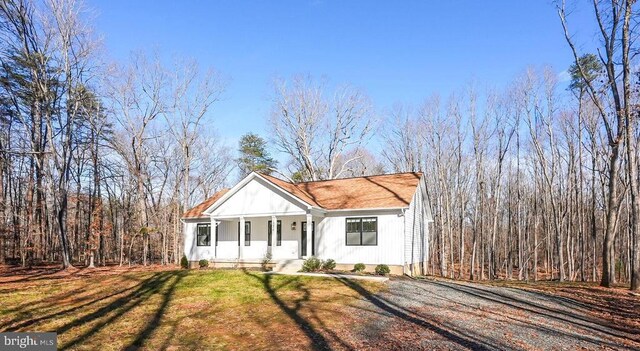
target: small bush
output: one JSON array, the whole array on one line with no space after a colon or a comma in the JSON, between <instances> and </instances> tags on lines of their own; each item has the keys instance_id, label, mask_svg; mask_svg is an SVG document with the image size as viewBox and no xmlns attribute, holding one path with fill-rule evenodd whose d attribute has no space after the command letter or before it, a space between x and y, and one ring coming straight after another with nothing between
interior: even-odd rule
<instances>
[{"instance_id":1,"label":"small bush","mask_svg":"<svg viewBox=\"0 0 640 351\"><path fill-rule=\"evenodd\" d=\"M269 252L267 252L263 258L261 262L261 266L263 271L267 271L271 269L272 268L268 266L271 262L272 258L272 254Z\"/></svg>"},{"instance_id":2,"label":"small bush","mask_svg":"<svg viewBox=\"0 0 640 351\"><path fill-rule=\"evenodd\" d=\"M322 269L325 270L331 270L335 269L336 265L336 264L335 260L331 259L328 259L322 263Z\"/></svg>"},{"instance_id":3,"label":"small bush","mask_svg":"<svg viewBox=\"0 0 640 351\"><path fill-rule=\"evenodd\" d=\"M386 275L390 273L390 269L387 265L383 264L380 264L375 267L375 273L379 275Z\"/></svg>"},{"instance_id":4,"label":"small bush","mask_svg":"<svg viewBox=\"0 0 640 351\"><path fill-rule=\"evenodd\" d=\"M201 259L199 262L199 264L200 268L204 268L208 267L209 263L209 261L204 259Z\"/></svg>"},{"instance_id":5,"label":"small bush","mask_svg":"<svg viewBox=\"0 0 640 351\"><path fill-rule=\"evenodd\" d=\"M180 266L184 269L188 269L189 267L189 263L187 258L186 255L183 255L182 259L181 257Z\"/></svg>"},{"instance_id":6,"label":"small bush","mask_svg":"<svg viewBox=\"0 0 640 351\"><path fill-rule=\"evenodd\" d=\"M353 271L356 272L361 272L365 270L366 266L362 263L358 263L354 265L354 267Z\"/></svg>"},{"instance_id":7,"label":"small bush","mask_svg":"<svg viewBox=\"0 0 640 351\"><path fill-rule=\"evenodd\" d=\"M302 269L303 272L315 272L319 270L320 270L322 263L318 258L314 257L309 257L311 258L306 259L303 264Z\"/></svg>"}]
</instances>

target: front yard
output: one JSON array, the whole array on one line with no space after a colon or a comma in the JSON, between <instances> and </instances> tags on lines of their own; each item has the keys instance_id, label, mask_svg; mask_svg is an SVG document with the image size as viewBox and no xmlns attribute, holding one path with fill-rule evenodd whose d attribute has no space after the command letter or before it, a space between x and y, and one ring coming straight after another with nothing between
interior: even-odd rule
<instances>
[{"instance_id":1,"label":"front yard","mask_svg":"<svg viewBox=\"0 0 640 351\"><path fill-rule=\"evenodd\" d=\"M398 350L449 350L453 349L488 350L520 349L527 350L572 349L597 350L603 349L640 350L640 298L623 289L606 289L584 283L539 282L528 284L516 282L459 282L442 279L412 279L396 277L384 284L339 278L273 275L237 270L180 270L160 267L127 269L115 268L83 269L60 272L53 268L24 270L0 268L0 331L58 331L59 349L106 350L275 350Z\"/></svg>"},{"instance_id":2,"label":"front yard","mask_svg":"<svg viewBox=\"0 0 640 351\"><path fill-rule=\"evenodd\" d=\"M171 270L141 271L122 269L111 271L107 269L88 270L84 269L70 272L32 271L24 276L6 272L0 278L0 331L57 331L59 349L109 350L136 349L160 350L246 349L281 349L336 348L343 342L336 335L336 330L349 329L352 318L344 306L355 303L362 295L352 287L336 279L293 276L277 276L248 271L198 270ZM359 288L374 292L383 289L384 285L368 282L357 282Z\"/></svg>"}]
</instances>

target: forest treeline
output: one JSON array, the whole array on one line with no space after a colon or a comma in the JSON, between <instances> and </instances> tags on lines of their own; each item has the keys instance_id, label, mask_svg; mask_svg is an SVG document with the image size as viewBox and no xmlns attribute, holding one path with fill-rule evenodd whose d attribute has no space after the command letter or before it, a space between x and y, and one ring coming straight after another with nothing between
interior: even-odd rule
<instances>
[{"instance_id":1,"label":"forest treeline","mask_svg":"<svg viewBox=\"0 0 640 351\"><path fill-rule=\"evenodd\" d=\"M422 171L427 179L434 220L431 231L429 256L423 273L463 279L545 279L597 281L608 287L617 282L640 286L640 200L638 196L638 71L635 62L636 8L635 1L584 2L592 8L600 46L584 53L574 34L563 2L557 2L558 20L575 63L565 69L566 83L552 67L527 68L504 88L482 89L480 83L470 84L446 99L434 94L418 106L398 104L380 113L363 90L347 85L334 87L321 80L302 75L274 81L268 143L253 133L242 138L238 159L212 128L215 105L220 101L230 80L214 69L203 69L193 60L177 60L167 65L158 54L134 53L126 63L106 63L83 5L75 0L5 0L0 5L0 261L27 265L54 261L69 265L177 263L182 255L182 212L253 169L271 172L294 181L327 179L391 172ZM263 148L276 148L288 161L280 165Z\"/></svg>"},{"instance_id":2,"label":"forest treeline","mask_svg":"<svg viewBox=\"0 0 640 351\"><path fill-rule=\"evenodd\" d=\"M225 90L226 78L214 70L202 70L194 60L176 60L172 65L163 65L157 55L133 54L129 62L122 64L106 64L100 56L101 48L88 23L90 14L80 2L72 0L31 1L27 0L0 1L0 189L1 213L0 260L16 261L24 265L36 262L63 262L65 267L74 264L178 263L181 252L181 214L193 202L212 195L223 183L232 168L231 150L219 142L211 128L210 110Z\"/></svg>"}]
</instances>

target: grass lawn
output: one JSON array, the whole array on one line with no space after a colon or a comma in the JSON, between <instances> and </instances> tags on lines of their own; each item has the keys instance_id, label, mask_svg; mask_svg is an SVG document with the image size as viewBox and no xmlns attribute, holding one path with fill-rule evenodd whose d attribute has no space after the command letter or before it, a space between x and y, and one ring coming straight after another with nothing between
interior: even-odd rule
<instances>
[{"instance_id":1,"label":"grass lawn","mask_svg":"<svg viewBox=\"0 0 640 351\"><path fill-rule=\"evenodd\" d=\"M266 275L258 272L227 270L138 270L102 268L60 272L44 271L31 271L27 274L0 273L0 331L57 331L59 349L108 350L136 349L161 350L248 349L252 350L282 348L295 350L310 347L313 340L321 339L326 344L333 344L334 331L349 328L350 317L346 306L354 303L362 296L355 290L337 279L294 276ZM374 292L384 288L381 284L359 281L355 283L369 291Z\"/></svg>"}]
</instances>

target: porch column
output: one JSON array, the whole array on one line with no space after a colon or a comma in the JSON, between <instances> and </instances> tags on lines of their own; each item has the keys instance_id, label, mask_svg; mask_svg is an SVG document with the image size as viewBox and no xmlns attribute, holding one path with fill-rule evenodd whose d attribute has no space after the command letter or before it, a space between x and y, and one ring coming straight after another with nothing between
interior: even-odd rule
<instances>
[{"instance_id":1,"label":"porch column","mask_svg":"<svg viewBox=\"0 0 640 351\"><path fill-rule=\"evenodd\" d=\"M312 217L311 213L307 213L306 216L306 248L307 256L310 257L312 256L312 249L313 235L312 237L313 230L312 225L313 227Z\"/></svg>"},{"instance_id":2,"label":"porch column","mask_svg":"<svg viewBox=\"0 0 640 351\"><path fill-rule=\"evenodd\" d=\"M238 258L241 259L243 258L243 250L245 243L245 221L244 217L239 217L240 223L240 238L238 252Z\"/></svg>"},{"instance_id":3,"label":"porch column","mask_svg":"<svg viewBox=\"0 0 640 351\"><path fill-rule=\"evenodd\" d=\"M217 259L217 235L218 229L217 229L220 222L216 220L212 217L210 217L211 222L210 233L210 242L214 247L214 259Z\"/></svg>"},{"instance_id":4,"label":"porch column","mask_svg":"<svg viewBox=\"0 0 640 351\"><path fill-rule=\"evenodd\" d=\"M276 216L272 216L271 219L271 231L272 235L271 240L272 256L273 254L273 249L276 245L277 241L277 218Z\"/></svg>"}]
</instances>

